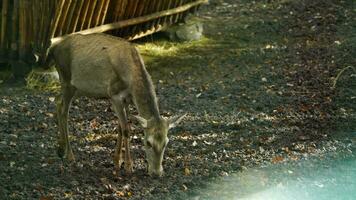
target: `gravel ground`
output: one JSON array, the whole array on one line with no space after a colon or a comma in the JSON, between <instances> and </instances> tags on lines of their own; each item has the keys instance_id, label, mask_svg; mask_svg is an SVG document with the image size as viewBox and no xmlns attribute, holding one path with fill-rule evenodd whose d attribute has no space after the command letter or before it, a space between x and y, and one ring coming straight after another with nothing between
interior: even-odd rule
<instances>
[{"instance_id":1,"label":"gravel ground","mask_svg":"<svg viewBox=\"0 0 356 200\"><path fill-rule=\"evenodd\" d=\"M164 165L166 174L163 178L151 178L145 174L146 166L141 142L142 130L132 122L135 135L132 140L135 172L130 176L114 175L112 158L118 124L107 100L79 98L74 101L70 113L70 124L71 140L77 160L75 164L63 163L56 154L56 143L57 127L55 121L54 91L36 91L20 87L2 87L0 105L0 199L180 199L199 198L198 193L209 181L249 168L273 163L294 162L311 157L321 157L333 152L351 155L355 142L354 135L343 135L355 131L355 105L352 101L356 97L354 76L345 73L339 78L337 88L333 90L330 85L339 71L345 66L356 64L352 56L355 52L353 30L349 25L353 23L351 1L317 1L307 6L306 1L279 1L215 0L201 10L200 17L205 25L205 38L200 41L188 43L176 43L154 36L136 42L144 57L157 89L162 115L167 116L184 113L188 114L184 122L170 133L170 142L166 151Z\"/></svg>"}]
</instances>

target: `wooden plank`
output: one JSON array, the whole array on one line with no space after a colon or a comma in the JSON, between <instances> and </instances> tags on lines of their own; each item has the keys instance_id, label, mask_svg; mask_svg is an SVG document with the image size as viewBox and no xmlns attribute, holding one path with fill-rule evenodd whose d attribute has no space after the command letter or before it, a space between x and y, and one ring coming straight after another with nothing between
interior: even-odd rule
<instances>
[{"instance_id":1,"label":"wooden plank","mask_svg":"<svg viewBox=\"0 0 356 200\"><path fill-rule=\"evenodd\" d=\"M61 16L60 17L58 27L56 33L56 35L62 36L65 33L64 30L63 30L66 24L68 12L70 8L72 1L73 0L65 0L64 6L62 12Z\"/></svg>"},{"instance_id":2,"label":"wooden plank","mask_svg":"<svg viewBox=\"0 0 356 200\"><path fill-rule=\"evenodd\" d=\"M157 6L157 11L162 12L160 11L164 10L164 5L163 1L159 0ZM159 22L160 22L159 18L157 19L155 19L154 23L152 28L157 29L159 26Z\"/></svg>"},{"instance_id":3,"label":"wooden plank","mask_svg":"<svg viewBox=\"0 0 356 200\"><path fill-rule=\"evenodd\" d=\"M68 12L66 21L65 22L65 27L63 31L63 33L67 34L71 33L72 27L74 25L73 21L76 19L73 19L73 14L74 16L75 11L77 8L78 3L81 3L77 0L73 0L71 4Z\"/></svg>"},{"instance_id":4,"label":"wooden plank","mask_svg":"<svg viewBox=\"0 0 356 200\"><path fill-rule=\"evenodd\" d=\"M84 2L84 0L77 0L78 2L77 7L76 7L73 15L74 19L73 21L72 19L72 23L71 28L69 31L71 33L76 31L77 30L77 26L78 24L79 18L81 15L82 10Z\"/></svg>"},{"instance_id":5,"label":"wooden plank","mask_svg":"<svg viewBox=\"0 0 356 200\"><path fill-rule=\"evenodd\" d=\"M136 0L135 5L134 3L133 11L131 12L132 14L130 18L134 18L138 16L139 16L139 9L140 1L143 1L141 0ZM126 35L129 35L133 33L132 31L134 27L135 26L130 26L132 27L127 27L127 30Z\"/></svg>"},{"instance_id":6,"label":"wooden plank","mask_svg":"<svg viewBox=\"0 0 356 200\"><path fill-rule=\"evenodd\" d=\"M157 29L154 28L150 30L148 30L143 33L138 34L134 36L127 38L127 39L131 41L131 40L135 40L146 36L149 35L150 35L156 32L166 29L167 27L168 26L164 25L162 26L161 26Z\"/></svg>"},{"instance_id":7,"label":"wooden plank","mask_svg":"<svg viewBox=\"0 0 356 200\"><path fill-rule=\"evenodd\" d=\"M11 48L10 55L10 59L13 60L17 60L18 50L18 17L19 11L18 13L19 5L19 0L14 0L13 3L12 19L11 23L12 29L11 39L10 46L11 44L10 50Z\"/></svg>"},{"instance_id":8,"label":"wooden plank","mask_svg":"<svg viewBox=\"0 0 356 200\"><path fill-rule=\"evenodd\" d=\"M44 31L44 36L42 39L42 50L41 48L42 54L45 54L47 49L49 46L50 39L52 38L52 30L55 22L56 10L58 3L58 2L51 0L47 0L46 8L46 12L44 26L45 26ZM43 55L41 56L45 56L47 55Z\"/></svg>"},{"instance_id":9,"label":"wooden plank","mask_svg":"<svg viewBox=\"0 0 356 200\"><path fill-rule=\"evenodd\" d=\"M128 0L127 5L125 9L126 10L122 10L123 14L122 20L123 19L128 19L132 18L132 17L134 13L134 9L136 2L137 4L136 0ZM125 28L118 30L118 33L120 37L124 37L127 31L128 27L125 27Z\"/></svg>"},{"instance_id":10,"label":"wooden plank","mask_svg":"<svg viewBox=\"0 0 356 200\"><path fill-rule=\"evenodd\" d=\"M118 20L126 19L125 18L125 16L126 12L124 11L128 10L129 6L129 0L120 0L123 2L121 6L122 6L118 12L119 12Z\"/></svg>"},{"instance_id":11,"label":"wooden plank","mask_svg":"<svg viewBox=\"0 0 356 200\"><path fill-rule=\"evenodd\" d=\"M81 14L81 17L79 18L80 20L78 30L80 30L78 31L83 30L83 28L84 28L87 17L89 10L91 2L90 0L85 0L84 3L83 10Z\"/></svg>"},{"instance_id":12,"label":"wooden plank","mask_svg":"<svg viewBox=\"0 0 356 200\"><path fill-rule=\"evenodd\" d=\"M87 16L86 24L85 28L87 29L92 27L92 21L94 14L97 2L99 1L97 0L92 0L92 3L90 7L89 12Z\"/></svg>"},{"instance_id":13,"label":"wooden plank","mask_svg":"<svg viewBox=\"0 0 356 200\"><path fill-rule=\"evenodd\" d=\"M0 47L1 49L5 49L7 41L6 43L6 39L7 26L8 12L8 0L3 0L2 3L2 10L1 15L2 19L1 24L1 30Z\"/></svg>"},{"instance_id":14,"label":"wooden plank","mask_svg":"<svg viewBox=\"0 0 356 200\"><path fill-rule=\"evenodd\" d=\"M165 20L165 23L170 24L172 24L173 18L175 15L170 15L172 16L167 16ZM172 2L169 8L174 8L180 6L179 4L179 0L174 0L174 2Z\"/></svg>"},{"instance_id":15,"label":"wooden plank","mask_svg":"<svg viewBox=\"0 0 356 200\"><path fill-rule=\"evenodd\" d=\"M143 16L151 13L149 13L150 9L150 4L154 3L151 1L153 0L145 0L143 4L143 8L144 7L142 12L141 12L140 16ZM142 34L147 30L146 28L147 22L143 23L142 23L136 26L137 30L138 28L138 33L137 33L138 35ZM136 32L135 30L134 32Z\"/></svg>"},{"instance_id":16,"label":"wooden plank","mask_svg":"<svg viewBox=\"0 0 356 200\"><path fill-rule=\"evenodd\" d=\"M121 0L122 2L122 3L118 9L117 8L118 15L115 21L113 22L117 22L126 18L125 17L126 12L124 11L127 11L129 6L128 0ZM118 30L114 33L117 35L121 35L120 34L122 30Z\"/></svg>"},{"instance_id":17,"label":"wooden plank","mask_svg":"<svg viewBox=\"0 0 356 200\"><path fill-rule=\"evenodd\" d=\"M156 6L159 0L151 0L151 2L149 8L148 14L151 14L155 12L157 7ZM145 25L145 30L149 30L153 27L154 23L153 21L148 21L150 22L146 22Z\"/></svg>"},{"instance_id":18,"label":"wooden plank","mask_svg":"<svg viewBox=\"0 0 356 200\"><path fill-rule=\"evenodd\" d=\"M207 0L197 0L197 1L186 4L176 8L162 11L139 17L131 19L124 20L117 22L112 23L99 26L89 29L77 32L75 33L78 34L88 34L105 32L107 31L129 26L145 22L159 18L163 17L168 16L186 11L194 7L203 3L207 3L209 1ZM63 37L52 38L52 43L55 44L63 39Z\"/></svg>"},{"instance_id":19,"label":"wooden plank","mask_svg":"<svg viewBox=\"0 0 356 200\"><path fill-rule=\"evenodd\" d=\"M102 11L99 24L102 25L104 24L108 13L109 5L111 1L112 0L106 0L105 5L104 3L103 11Z\"/></svg>"},{"instance_id":20,"label":"wooden plank","mask_svg":"<svg viewBox=\"0 0 356 200\"><path fill-rule=\"evenodd\" d=\"M117 21L120 13L120 9L122 5L125 2L122 0L115 0L111 1L111 3L109 11L108 11L110 14L111 15L109 20L112 22L113 22Z\"/></svg>"},{"instance_id":21,"label":"wooden plank","mask_svg":"<svg viewBox=\"0 0 356 200\"><path fill-rule=\"evenodd\" d=\"M19 37L18 35L19 59L21 60L25 60L26 52L26 31L25 14L25 7L24 2L25 1L21 0L18 3L19 9L18 14L19 12L18 27L18 31Z\"/></svg>"},{"instance_id":22,"label":"wooden plank","mask_svg":"<svg viewBox=\"0 0 356 200\"><path fill-rule=\"evenodd\" d=\"M62 13L62 11L64 7L65 0L60 0L60 1L57 7L56 8L56 13L54 19L53 25L52 25L50 34L50 38L53 38L54 37L57 30L58 26Z\"/></svg>"},{"instance_id":23,"label":"wooden plank","mask_svg":"<svg viewBox=\"0 0 356 200\"><path fill-rule=\"evenodd\" d=\"M142 12L145 5L145 0L137 0L137 2L136 2L132 18L139 16L142 16ZM129 28L128 29L127 33L125 34L129 36L130 35L135 34L136 30L138 25L135 25Z\"/></svg>"},{"instance_id":24,"label":"wooden plank","mask_svg":"<svg viewBox=\"0 0 356 200\"><path fill-rule=\"evenodd\" d=\"M170 24L177 23L180 19L180 15L181 17L182 13L178 13L180 14L177 14L171 17L170 23L172 23ZM184 0L178 0L178 6L180 6L184 4Z\"/></svg>"},{"instance_id":25,"label":"wooden plank","mask_svg":"<svg viewBox=\"0 0 356 200\"><path fill-rule=\"evenodd\" d=\"M105 0L99 0L96 7L95 12L93 16L93 20L91 25L94 26L98 26L100 22L100 18L101 14L102 11L104 6Z\"/></svg>"}]
</instances>

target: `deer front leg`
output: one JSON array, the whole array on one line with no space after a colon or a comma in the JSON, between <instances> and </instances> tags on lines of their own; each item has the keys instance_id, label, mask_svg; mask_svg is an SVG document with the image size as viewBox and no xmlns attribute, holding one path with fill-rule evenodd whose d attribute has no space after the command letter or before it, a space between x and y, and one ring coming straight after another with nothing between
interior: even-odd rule
<instances>
[{"instance_id":1,"label":"deer front leg","mask_svg":"<svg viewBox=\"0 0 356 200\"><path fill-rule=\"evenodd\" d=\"M118 116L120 125L121 131L119 134L116 146L116 148L114 156L114 162L116 169L120 169L122 162L121 160L122 156L122 145L124 145L125 149L125 155L124 159L125 169L126 173L132 173L133 169L132 160L130 155L129 132L130 130L128 125L127 116L125 108L125 104L124 99L121 95L116 95L112 97L112 101L113 107Z\"/></svg>"},{"instance_id":2,"label":"deer front leg","mask_svg":"<svg viewBox=\"0 0 356 200\"><path fill-rule=\"evenodd\" d=\"M119 171L121 167L122 161L123 163L122 158L122 143L123 145L122 138L122 129L120 126L119 129L117 141L114 154L114 158L113 159L116 171Z\"/></svg>"},{"instance_id":3,"label":"deer front leg","mask_svg":"<svg viewBox=\"0 0 356 200\"><path fill-rule=\"evenodd\" d=\"M56 110L57 110L58 125L60 134L59 133L58 144L58 148L57 152L59 156L60 157L65 159L69 161L74 161L75 159L69 140L68 135L68 116L70 104L75 92L75 90L71 88L62 87L62 94L58 96L56 100L57 106Z\"/></svg>"},{"instance_id":4,"label":"deer front leg","mask_svg":"<svg viewBox=\"0 0 356 200\"><path fill-rule=\"evenodd\" d=\"M133 164L130 152L131 147L130 144L130 130L131 130L129 125L127 123L127 126L125 132L123 132L125 148L125 171L128 173L132 173L133 171Z\"/></svg>"}]
</instances>

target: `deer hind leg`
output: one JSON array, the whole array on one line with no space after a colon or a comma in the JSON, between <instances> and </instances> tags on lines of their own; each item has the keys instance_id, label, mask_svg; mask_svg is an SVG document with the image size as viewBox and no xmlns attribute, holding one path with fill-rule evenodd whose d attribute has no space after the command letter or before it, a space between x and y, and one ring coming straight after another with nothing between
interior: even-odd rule
<instances>
[{"instance_id":1,"label":"deer hind leg","mask_svg":"<svg viewBox=\"0 0 356 200\"><path fill-rule=\"evenodd\" d=\"M63 87L62 85L62 92L59 96L58 95L56 100L57 104L57 114L59 131L60 133L58 139L58 148L57 152L60 157L65 159L69 161L74 161L75 159L69 140L68 135L68 120L69 108L73 97L75 93L75 89L72 87Z\"/></svg>"},{"instance_id":2,"label":"deer hind leg","mask_svg":"<svg viewBox=\"0 0 356 200\"><path fill-rule=\"evenodd\" d=\"M119 120L120 127L120 131L117 142L114 157L114 163L117 170L120 169L122 162L122 145L124 145L125 149L124 162L125 166L124 166L126 173L132 173L133 171L133 164L130 153L130 128L128 124L127 115L127 106L125 106L125 97L121 95L116 95L112 97L112 101L113 107L118 116Z\"/></svg>"},{"instance_id":3,"label":"deer hind leg","mask_svg":"<svg viewBox=\"0 0 356 200\"><path fill-rule=\"evenodd\" d=\"M126 132L123 132L125 148L125 171L128 173L132 173L133 171L133 163L132 158L130 152L131 147L130 142L130 134L131 128L129 124L130 123L126 123L126 129L125 127ZM128 116L127 113L129 112L128 108L128 104L125 103L125 108L126 116Z\"/></svg>"}]
</instances>

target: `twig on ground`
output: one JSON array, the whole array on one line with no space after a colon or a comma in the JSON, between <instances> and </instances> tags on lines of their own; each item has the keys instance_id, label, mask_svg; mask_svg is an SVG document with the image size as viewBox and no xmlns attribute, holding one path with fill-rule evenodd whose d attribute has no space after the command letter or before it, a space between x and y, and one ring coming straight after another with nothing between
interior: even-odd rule
<instances>
[{"instance_id":1,"label":"twig on ground","mask_svg":"<svg viewBox=\"0 0 356 200\"><path fill-rule=\"evenodd\" d=\"M356 71L356 69L352 66L348 66L344 68L338 73L338 74L334 80L333 87L334 88L335 88L338 80L342 73L348 69L350 69L350 68L354 70L355 73Z\"/></svg>"}]
</instances>

